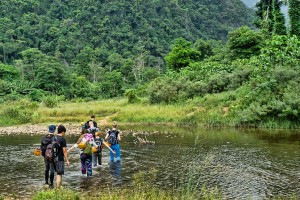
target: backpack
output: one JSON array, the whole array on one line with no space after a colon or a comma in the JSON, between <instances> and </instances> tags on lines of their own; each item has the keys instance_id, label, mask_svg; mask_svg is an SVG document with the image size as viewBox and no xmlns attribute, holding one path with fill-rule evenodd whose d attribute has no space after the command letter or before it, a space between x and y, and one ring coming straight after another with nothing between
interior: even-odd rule
<instances>
[{"instance_id":1,"label":"backpack","mask_svg":"<svg viewBox=\"0 0 300 200\"><path fill-rule=\"evenodd\" d=\"M103 142L101 138L95 138L94 140L97 146L98 146L97 150L99 151L97 152L101 152L102 148L102 142Z\"/></svg>"},{"instance_id":2,"label":"backpack","mask_svg":"<svg viewBox=\"0 0 300 200\"><path fill-rule=\"evenodd\" d=\"M42 156L46 157L45 156L45 153L48 145L52 142L52 138L55 136L52 134L48 134L44 136L41 141L41 145L40 147L42 152Z\"/></svg>"},{"instance_id":3,"label":"backpack","mask_svg":"<svg viewBox=\"0 0 300 200\"><path fill-rule=\"evenodd\" d=\"M95 138L95 134L98 130L99 132L99 129L95 127L94 128L90 128L86 129L89 131L87 132L93 135L93 138Z\"/></svg>"},{"instance_id":4,"label":"backpack","mask_svg":"<svg viewBox=\"0 0 300 200\"><path fill-rule=\"evenodd\" d=\"M56 161L57 161L58 157L58 149L60 145L58 142L58 139L54 136L52 141L49 145L48 143L45 153L45 159L51 162Z\"/></svg>"},{"instance_id":5,"label":"backpack","mask_svg":"<svg viewBox=\"0 0 300 200\"><path fill-rule=\"evenodd\" d=\"M114 130L110 130L109 133L109 142L112 146L113 145L118 143L117 138L118 131Z\"/></svg>"},{"instance_id":6,"label":"backpack","mask_svg":"<svg viewBox=\"0 0 300 200\"><path fill-rule=\"evenodd\" d=\"M88 129L89 127L89 121L88 121L84 124L83 129Z\"/></svg>"},{"instance_id":7,"label":"backpack","mask_svg":"<svg viewBox=\"0 0 300 200\"><path fill-rule=\"evenodd\" d=\"M88 142L86 142L86 146L83 150L83 153L87 155L92 155L92 145Z\"/></svg>"}]
</instances>

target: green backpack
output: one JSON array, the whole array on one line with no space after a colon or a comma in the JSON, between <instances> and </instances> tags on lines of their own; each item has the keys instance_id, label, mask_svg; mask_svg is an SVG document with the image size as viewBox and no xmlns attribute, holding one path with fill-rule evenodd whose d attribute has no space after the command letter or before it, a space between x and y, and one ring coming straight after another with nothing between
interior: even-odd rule
<instances>
[{"instance_id":1,"label":"green backpack","mask_svg":"<svg viewBox=\"0 0 300 200\"><path fill-rule=\"evenodd\" d=\"M84 150L83 151L84 154L88 155L92 155L92 145L88 142L86 142L86 146Z\"/></svg>"}]
</instances>

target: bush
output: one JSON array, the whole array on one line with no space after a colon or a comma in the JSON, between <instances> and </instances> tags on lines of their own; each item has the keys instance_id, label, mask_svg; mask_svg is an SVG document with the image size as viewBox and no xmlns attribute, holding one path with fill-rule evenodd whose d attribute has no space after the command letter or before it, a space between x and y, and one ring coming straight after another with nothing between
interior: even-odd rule
<instances>
[{"instance_id":1,"label":"bush","mask_svg":"<svg viewBox=\"0 0 300 200\"><path fill-rule=\"evenodd\" d=\"M34 109L35 111L37 107L37 104L23 99L23 100L17 103L12 103L12 105L5 107L1 114L2 117L1 118L5 119L10 119L5 121L1 123L3 123L6 125L12 125L16 123L18 124L27 123L31 121L34 113Z\"/></svg>"},{"instance_id":2,"label":"bush","mask_svg":"<svg viewBox=\"0 0 300 200\"><path fill-rule=\"evenodd\" d=\"M60 101L61 102L63 99L64 101L64 96L60 96L52 95L51 96L47 96L43 98L43 102L46 107L51 108L56 107Z\"/></svg>"},{"instance_id":3,"label":"bush","mask_svg":"<svg viewBox=\"0 0 300 200\"><path fill-rule=\"evenodd\" d=\"M45 91L38 89L34 89L36 90L31 91L28 95L31 100L34 101L41 102L43 99L47 94Z\"/></svg>"},{"instance_id":4,"label":"bush","mask_svg":"<svg viewBox=\"0 0 300 200\"><path fill-rule=\"evenodd\" d=\"M191 82L187 80L184 76L180 76L179 74L172 74L156 79L150 83L148 90L149 88L150 102L153 103L174 103L183 101L187 100L189 96L188 93L188 88L190 84L191 86Z\"/></svg>"},{"instance_id":5,"label":"bush","mask_svg":"<svg viewBox=\"0 0 300 200\"><path fill-rule=\"evenodd\" d=\"M128 103L136 103L140 101L141 100L137 97L137 93L136 90L132 89L129 89L125 91L124 96L128 98Z\"/></svg>"}]
</instances>

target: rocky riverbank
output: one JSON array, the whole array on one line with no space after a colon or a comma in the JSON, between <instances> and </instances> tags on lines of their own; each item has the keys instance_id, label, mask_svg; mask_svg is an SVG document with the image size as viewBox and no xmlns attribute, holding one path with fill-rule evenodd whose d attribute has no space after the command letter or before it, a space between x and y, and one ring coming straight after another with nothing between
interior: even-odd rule
<instances>
[{"instance_id":1,"label":"rocky riverbank","mask_svg":"<svg viewBox=\"0 0 300 200\"><path fill-rule=\"evenodd\" d=\"M43 135L47 133L48 133L48 126L50 125L44 124L24 124L26 125L21 125L5 127L0 127L0 135ZM66 135L77 135L81 133L81 125L76 123L70 123L66 124L62 124L66 127L67 133L66 131Z\"/></svg>"}]
</instances>

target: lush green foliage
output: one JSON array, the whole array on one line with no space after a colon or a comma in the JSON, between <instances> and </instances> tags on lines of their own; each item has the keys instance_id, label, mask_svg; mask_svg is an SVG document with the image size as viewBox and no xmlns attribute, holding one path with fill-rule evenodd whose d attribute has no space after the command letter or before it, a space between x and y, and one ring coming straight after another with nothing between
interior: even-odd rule
<instances>
[{"instance_id":1,"label":"lush green foliage","mask_svg":"<svg viewBox=\"0 0 300 200\"><path fill-rule=\"evenodd\" d=\"M234 59L241 58L241 59L245 58L249 58L254 55L258 55L260 53L260 49L262 45L262 35L259 33L249 29L248 27L242 27L230 32L228 42L228 46L230 53L230 57Z\"/></svg>"},{"instance_id":2,"label":"lush green foliage","mask_svg":"<svg viewBox=\"0 0 300 200\"><path fill-rule=\"evenodd\" d=\"M258 18L256 19L255 24L257 27L262 29L267 34L274 34L283 35L287 34L286 28L285 25L285 19L283 13L281 13L280 8L283 4L283 1L279 0L260 0L256 5L257 10L256 13Z\"/></svg>"},{"instance_id":3,"label":"lush green foliage","mask_svg":"<svg viewBox=\"0 0 300 200\"><path fill-rule=\"evenodd\" d=\"M235 114L240 116L240 119L244 122L257 122L261 120L266 120L270 119L296 121L299 116L300 106L298 99L299 99L299 93L298 88L300 82L299 75L299 54L300 42L297 37L280 36L276 36L266 42L266 47L262 49L262 52L260 56L251 58L251 62L255 63L256 67L253 70L252 76L249 82L238 90L237 95L238 97L236 103L236 110Z\"/></svg>"},{"instance_id":4,"label":"lush green foliage","mask_svg":"<svg viewBox=\"0 0 300 200\"><path fill-rule=\"evenodd\" d=\"M229 31L241 25L251 26L252 13L240 1L226 0L221 4L217 1L197 1L193 0L183 1L150 0L146 1L119 1L115 0L87 1L77 0L73 1L25 0L8 0L0 4L0 100L3 101L19 99L25 95L35 101L42 101L46 95L63 95L68 99L79 98L89 100L122 96L127 89L145 85L166 71L166 64L164 58L171 48L171 42L180 36L184 42L190 45L189 49L182 45L181 52L174 50L166 57L169 68L177 70L187 66L190 61L199 61L212 55L212 47L205 39L216 39L225 41ZM195 47L191 46L195 41Z\"/></svg>"},{"instance_id":5,"label":"lush green foliage","mask_svg":"<svg viewBox=\"0 0 300 200\"><path fill-rule=\"evenodd\" d=\"M279 121L284 122L284 127L298 127L297 118L300 112L297 89L299 84L299 38L286 34L284 23L280 9L282 2L276 0L268 1L262 0L257 4L258 26L262 29L255 31L246 26L251 19L250 14L239 1L226 0L222 4L214 0L196 1L192 0L182 1L104 1L43 1L23 0L18 2L9 0L1 3L0 26L0 102L4 103L1 109L1 124L16 124L30 122L43 122L54 116L63 121L80 121L79 113L85 115L92 112L91 108L64 118L56 107L64 100L70 100L74 102L81 102L125 96L128 102L106 110L94 108L102 113L119 114L114 118L126 122L172 122L180 124L215 126L229 125L234 126L246 125L261 126L265 123L272 127ZM40 112L22 108L17 102L24 98L40 103L40 108L46 112L46 118L38 119ZM157 109L154 104L170 105L172 110L180 104L185 114L181 116L168 110L165 114L159 111L150 113L147 109ZM295 18L297 12L290 7L291 34L299 35ZM8 123L4 115L15 118ZM56 109L48 115L46 109ZM141 110L137 110L135 104L142 106ZM184 103L191 104L184 108ZM222 39L218 41L210 39ZM15 106L5 106L11 104Z\"/></svg>"},{"instance_id":6,"label":"lush green foliage","mask_svg":"<svg viewBox=\"0 0 300 200\"><path fill-rule=\"evenodd\" d=\"M23 99L17 102L12 102L8 105L4 105L1 109L0 116L0 125L5 126L7 126L17 124L22 124L27 123L32 121L34 113L38 107L38 105L36 102L32 102L26 99Z\"/></svg>"},{"instance_id":7,"label":"lush green foliage","mask_svg":"<svg viewBox=\"0 0 300 200\"><path fill-rule=\"evenodd\" d=\"M289 9L290 23L290 34L293 35L298 35L296 36L300 37L300 2L297 0L290 0L288 1L289 5Z\"/></svg>"}]
</instances>

